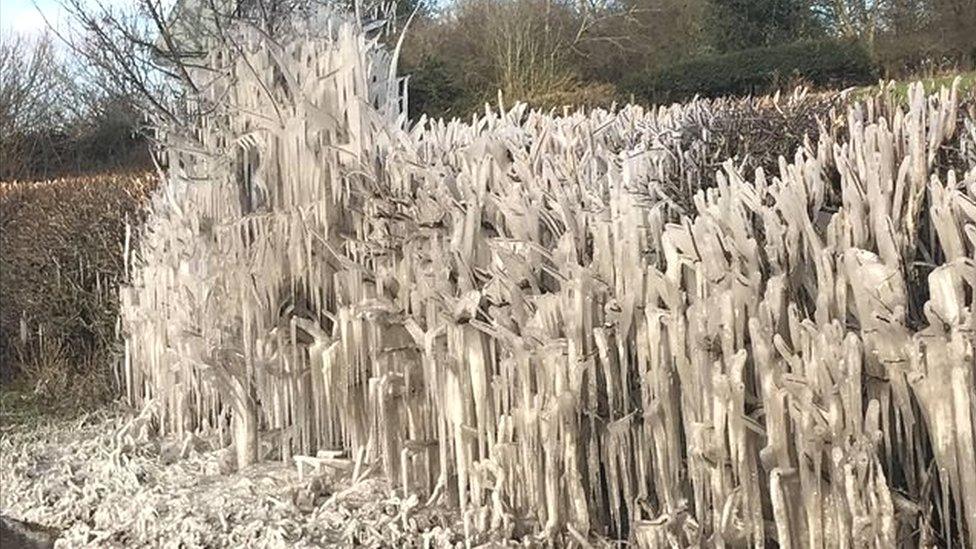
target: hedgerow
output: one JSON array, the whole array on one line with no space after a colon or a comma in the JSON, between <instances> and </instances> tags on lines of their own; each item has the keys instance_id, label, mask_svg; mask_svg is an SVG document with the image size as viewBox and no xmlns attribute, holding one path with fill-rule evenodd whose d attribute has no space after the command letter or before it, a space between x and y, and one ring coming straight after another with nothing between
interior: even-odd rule
<instances>
[{"instance_id":1,"label":"hedgerow","mask_svg":"<svg viewBox=\"0 0 976 549\"><path fill-rule=\"evenodd\" d=\"M6 376L25 375L39 393L59 394L70 383L85 381L94 388L104 386L115 342L115 329L118 310L118 285L125 273L124 253L127 223L138 223L155 178L145 172L129 173L120 172L45 181L0 183L0 345L2 373Z\"/></svg>"},{"instance_id":2,"label":"hedgerow","mask_svg":"<svg viewBox=\"0 0 976 549\"><path fill-rule=\"evenodd\" d=\"M861 43L826 39L802 41L786 45L747 49L729 53L700 56L651 71L632 75L623 86L626 91L643 100L657 103L684 100L697 95L707 97L738 95L763 94L801 82L819 86L835 88L876 81L878 73L867 49Z\"/></svg>"}]
</instances>

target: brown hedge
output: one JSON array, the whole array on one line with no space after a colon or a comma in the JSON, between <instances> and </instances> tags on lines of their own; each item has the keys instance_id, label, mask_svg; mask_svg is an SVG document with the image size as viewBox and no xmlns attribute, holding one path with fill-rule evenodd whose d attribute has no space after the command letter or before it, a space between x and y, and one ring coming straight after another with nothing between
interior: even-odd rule
<instances>
[{"instance_id":1,"label":"brown hedge","mask_svg":"<svg viewBox=\"0 0 976 549\"><path fill-rule=\"evenodd\" d=\"M115 340L115 327L118 307L117 286L124 274L124 248L127 222L138 222L156 178L150 173L139 171L66 178L45 181L0 183L0 349L0 371L5 377L26 373L39 391L45 383L66 383L78 373L108 372L109 359ZM90 379L103 377L86 375Z\"/></svg>"}]
</instances>

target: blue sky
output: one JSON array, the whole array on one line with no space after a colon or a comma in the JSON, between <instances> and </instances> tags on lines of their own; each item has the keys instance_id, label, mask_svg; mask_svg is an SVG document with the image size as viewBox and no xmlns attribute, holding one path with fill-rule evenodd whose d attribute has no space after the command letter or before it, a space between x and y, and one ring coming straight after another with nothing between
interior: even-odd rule
<instances>
[{"instance_id":1,"label":"blue sky","mask_svg":"<svg viewBox=\"0 0 976 549\"><path fill-rule=\"evenodd\" d=\"M41 12L55 25L64 19L62 11L57 0L0 0L0 27L4 32L33 33L42 31L46 26Z\"/></svg>"}]
</instances>

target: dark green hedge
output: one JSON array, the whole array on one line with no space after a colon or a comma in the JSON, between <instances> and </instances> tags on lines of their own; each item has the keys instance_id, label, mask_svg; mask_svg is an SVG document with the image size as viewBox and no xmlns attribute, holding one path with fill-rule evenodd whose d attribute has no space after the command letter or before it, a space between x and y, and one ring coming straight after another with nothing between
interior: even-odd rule
<instances>
[{"instance_id":1,"label":"dark green hedge","mask_svg":"<svg viewBox=\"0 0 976 549\"><path fill-rule=\"evenodd\" d=\"M765 93L794 82L800 81L819 86L843 86L873 83L877 76L876 66L866 48L859 43L830 40L812 40L771 47L754 48L723 54L701 56L652 71L633 75L625 81L624 90L639 99L657 103L683 100L696 95L708 97Z\"/></svg>"},{"instance_id":2,"label":"dark green hedge","mask_svg":"<svg viewBox=\"0 0 976 549\"><path fill-rule=\"evenodd\" d=\"M440 58L426 56L415 66L405 63L404 71L409 75L408 88L408 113L411 119L416 120L423 114L431 116L444 116L449 117L458 113L453 112L465 99L465 91L458 83L448 64Z\"/></svg>"}]
</instances>

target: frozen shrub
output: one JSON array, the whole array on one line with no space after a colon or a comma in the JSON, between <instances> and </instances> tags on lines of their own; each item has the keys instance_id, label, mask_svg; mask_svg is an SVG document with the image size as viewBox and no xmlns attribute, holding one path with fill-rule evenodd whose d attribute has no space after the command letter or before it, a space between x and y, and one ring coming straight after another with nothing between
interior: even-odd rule
<instances>
[{"instance_id":1,"label":"frozen shrub","mask_svg":"<svg viewBox=\"0 0 976 549\"><path fill-rule=\"evenodd\" d=\"M345 16L328 14L279 46L241 28L242 57L217 49L208 60L222 75L197 100L218 98L189 135L172 136L167 173L142 237L131 285L123 290L122 320L127 334L126 386L133 403L153 403L163 432L226 431L228 414L239 467L253 463L263 429L281 433L281 459L347 448L426 504L457 503L472 543L528 535L557 544L624 537L646 547L768 543L800 547L935 545L976 542L976 462L974 380L976 168L946 169L935 161L943 148L962 142L957 88L927 96L915 85L907 106L893 107L876 98L827 113L823 129L777 159L775 170L755 169L707 153L714 149L688 128L709 128L722 106L708 102L550 114L519 105L462 121L433 120L405 128L390 57Z\"/></svg>"}]
</instances>

